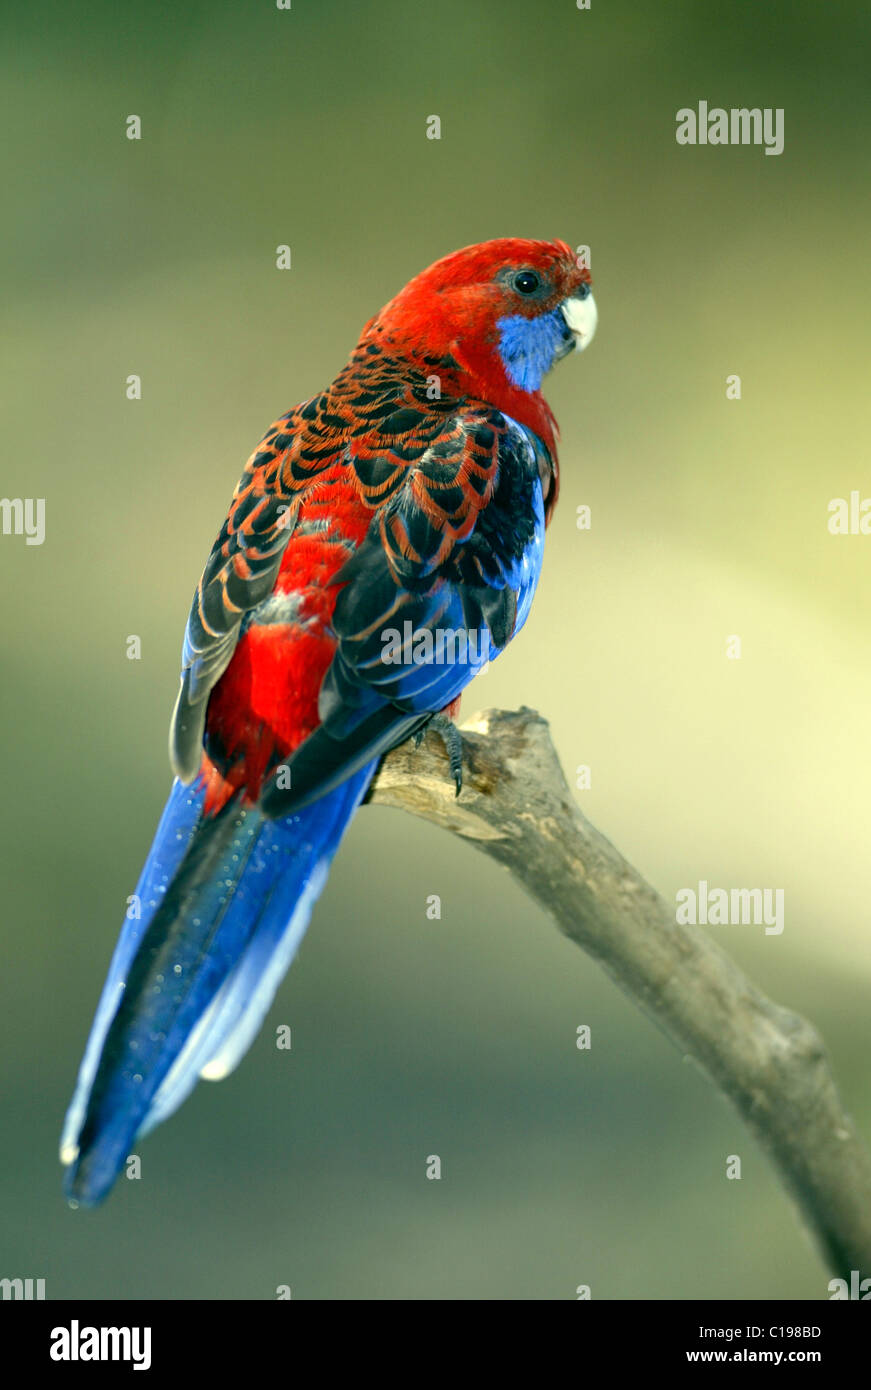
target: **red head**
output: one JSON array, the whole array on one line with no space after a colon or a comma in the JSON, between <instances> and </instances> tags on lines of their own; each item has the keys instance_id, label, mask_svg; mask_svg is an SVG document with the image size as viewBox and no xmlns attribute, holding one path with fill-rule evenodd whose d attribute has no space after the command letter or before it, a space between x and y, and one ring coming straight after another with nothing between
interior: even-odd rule
<instances>
[{"instance_id":1,"label":"red head","mask_svg":"<svg viewBox=\"0 0 871 1390\"><path fill-rule=\"evenodd\" d=\"M585 348L595 331L596 313L587 269L579 267L575 254L565 242L504 238L467 247L444 257L418 275L365 327L363 338L376 340L418 362L424 359L451 359L456 365L449 388L487 401L532 429L553 449L554 419L540 392L541 379L555 361L574 348Z\"/></svg>"}]
</instances>

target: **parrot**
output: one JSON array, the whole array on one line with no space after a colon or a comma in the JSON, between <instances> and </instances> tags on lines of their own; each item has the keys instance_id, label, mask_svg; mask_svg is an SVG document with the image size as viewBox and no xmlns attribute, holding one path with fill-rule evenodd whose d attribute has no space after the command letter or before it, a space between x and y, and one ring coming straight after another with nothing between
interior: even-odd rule
<instances>
[{"instance_id":1,"label":"parrot","mask_svg":"<svg viewBox=\"0 0 871 1390\"><path fill-rule=\"evenodd\" d=\"M458 796L462 786L462 739L452 719L468 681L502 652L526 621L542 568L544 535L558 496L557 423L540 390L544 376L559 359L590 344L598 322L588 263L564 242L502 237L456 250L418 274L366 324L346 364L326 389L277 418L245 466L196 589L184 633L181 679L170 727L171 791L114 951L63 1128L60 1150L69 1205L96 1206L111 1191L135 1142L174 1112L201 1078L217 1080L232 1072L253 1041L299 946L343 835L386 753L432 726L443 735Z\"/></svg>"}]
</instances>

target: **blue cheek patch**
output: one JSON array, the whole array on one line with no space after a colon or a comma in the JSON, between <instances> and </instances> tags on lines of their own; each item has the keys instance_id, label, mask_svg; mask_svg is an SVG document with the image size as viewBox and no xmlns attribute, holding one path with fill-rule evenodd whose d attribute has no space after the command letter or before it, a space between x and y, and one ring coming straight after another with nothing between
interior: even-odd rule
<instances>
[{"instance_id":1,"label":"blue cheek patch","mask_svg":"<svg viewBox=\"0 0 871 1390\"><path fill-rule=\"evenodd\" d=\"M543 377L550 369L559 350L565 346L569 332L560 312L556 310L532 319L519 315L504 317L496 322L500 332L499 352L509 380L521 389L532 392L540 388Z\"/></svg>"}]
</instances>

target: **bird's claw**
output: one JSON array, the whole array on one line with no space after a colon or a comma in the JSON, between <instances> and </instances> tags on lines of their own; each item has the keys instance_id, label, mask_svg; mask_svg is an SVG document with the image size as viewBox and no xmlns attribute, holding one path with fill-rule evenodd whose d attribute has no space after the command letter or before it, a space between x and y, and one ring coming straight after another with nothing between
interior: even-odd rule
<instances>
[{"instance_id":1,"label":"bird's claw","mask_svg":"<svg viewBox=\"0 0 871 1390\"><path fill-rule=\"evenodd\" d=\"M457 797L459 797L463 783L463 743L461 734L453 720L443 713L435 713L425 726L415 732L414 736L415 748L419 747L426 731L430 729L440 735L448 755L450 772L455 784Z\"/></svg>"}]
</instances>

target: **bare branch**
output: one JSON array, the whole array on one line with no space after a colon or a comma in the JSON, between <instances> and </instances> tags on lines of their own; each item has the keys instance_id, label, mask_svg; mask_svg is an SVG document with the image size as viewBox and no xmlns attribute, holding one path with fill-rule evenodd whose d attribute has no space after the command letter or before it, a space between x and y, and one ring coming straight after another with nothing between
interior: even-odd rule
<instances>
[{"instance_id":1,"label":"bare branch","mask_svg":"<svg viewBox=\"0 0 871 1390\"><path fill-rule=\"evenodd\" d=\"M488 710L464 724L464 787L458 800L448 774L446 753L439 737L430 733L418 751L408 744L388 755L379 770L370 800L410 811L465 838L504 865L554 919L562 932L594 957L685 1054L696 1060L730 1099L773 1158L836 1274L848 1279L851 1269L871 1273L871 1161L841 1103L819 1035L807 1021L768 1000L704 931L677 924L674 911L580 812L566 783L544 719L529 709L512 712Z\"/></svg>"}]
</instances>

